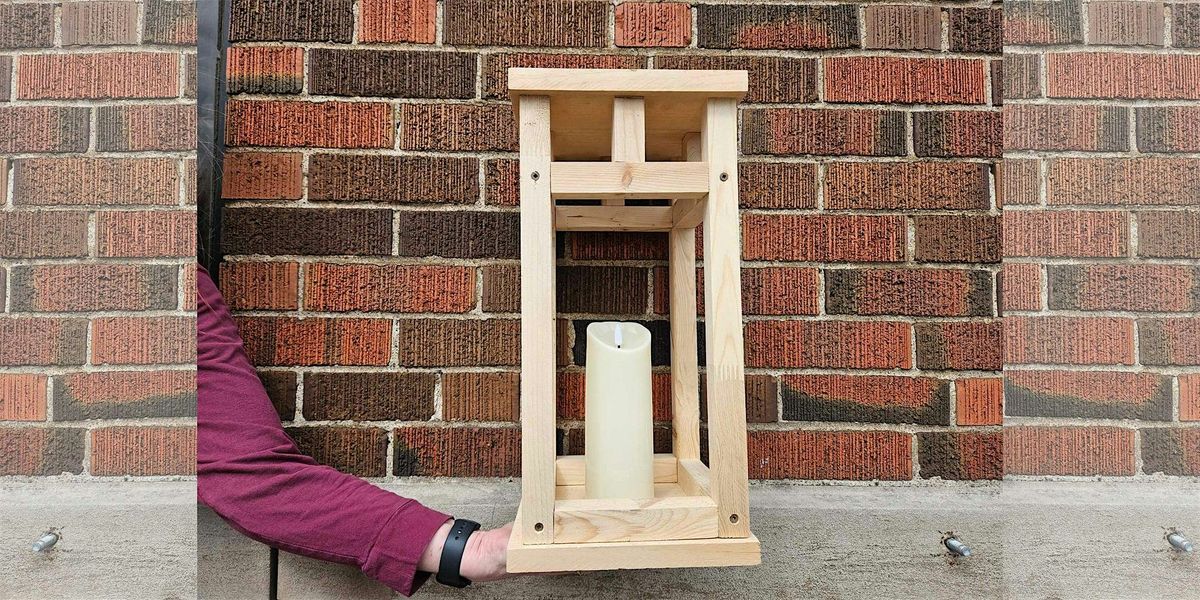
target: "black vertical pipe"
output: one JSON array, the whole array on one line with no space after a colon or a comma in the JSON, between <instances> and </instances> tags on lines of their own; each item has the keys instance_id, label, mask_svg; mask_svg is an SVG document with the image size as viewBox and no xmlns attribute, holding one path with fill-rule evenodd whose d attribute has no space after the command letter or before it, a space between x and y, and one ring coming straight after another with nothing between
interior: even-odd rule
<instances>
[{"instance_id":1,"label":"black vertical pipe","mask_svg":"<svg viewBox=\"0 0 1200 600\"><path fill-rule=\"evenodd\" d=\"M226 93L224 72L230 14L229 0L197 0L198 19L197 78L198 143L196 169L198 223L197 234L198 263L207 268L214 281L219 277L218 267L222 258L220 240L222 203L221 194L222 167L225 150L224 138Z\"/></svg>"}]
</instances>

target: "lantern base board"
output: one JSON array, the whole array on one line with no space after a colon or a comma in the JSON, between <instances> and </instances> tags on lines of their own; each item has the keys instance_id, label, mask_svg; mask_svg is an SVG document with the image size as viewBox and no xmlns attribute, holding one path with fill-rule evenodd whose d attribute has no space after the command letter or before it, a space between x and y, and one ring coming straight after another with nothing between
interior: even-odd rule
<instances>
[{"instance_id":1,"label":"lantern base board","mask_svg":"<svg viewBox=\"0 0 1200 600\"><path fill-rule=\"evenodd\" d=\"M748 538L716 538L681 540L664 540L625 542L601 542L527 545L522 542L520 509L509 541L507 569L509 573L536 573L576 571L694 567L747 566L761 564L759 539L751 533Z\"/></svg>"}]
</instances>

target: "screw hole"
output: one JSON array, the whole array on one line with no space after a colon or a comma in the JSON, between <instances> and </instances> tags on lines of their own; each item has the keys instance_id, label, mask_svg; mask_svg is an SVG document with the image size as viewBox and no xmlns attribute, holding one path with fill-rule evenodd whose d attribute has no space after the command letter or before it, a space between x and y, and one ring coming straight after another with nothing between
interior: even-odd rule
<instances>
[{"instance_id":1,"label":"screw hole","mask_svg":"<svg viewBox=\"0 0 1200 600\"><path fill-rule=\"evenodd\" d=\"M729 521L732 523L737 523L739 519L738 515L736 514L731 514L729 517Z\"/></svg>"},{"instance_id":2,"label":"screw hole","mask_svg":"<svg viewBox=\"0 0 1200 600\"><path fill-rule=\"evenodd\" d=\"M532 179L536 181L540 178L540 173L536 171L533 171L531 175Z\"/></svg>"},{"instance_id":3,"label":"screw hole","mask_svg":"<svg viewBox=\"0 0 1200 600\"><path fill-rule=\"evenodd\" d=\"M544 526L543 524L539 522L540 523L535 523L534 528L536 532L540 532L544 530Z\"/></svg>"},{"instance_id":4,"label":"screw hole","mask_svg":"<svg viewBox=\"0 0 1200 600\"><path fill-rule=\"evenodd\" d=\"M722 174L721 172L720 177L719 177L721 181L727 181L728 179L728 174L723 172Z\"/></svg>"}]
</instances>

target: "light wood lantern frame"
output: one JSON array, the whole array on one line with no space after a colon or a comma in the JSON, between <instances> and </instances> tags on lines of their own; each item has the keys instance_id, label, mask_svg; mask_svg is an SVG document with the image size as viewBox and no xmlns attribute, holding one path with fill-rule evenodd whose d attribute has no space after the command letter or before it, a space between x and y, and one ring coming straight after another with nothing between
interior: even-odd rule
<instances>
[{"instance_id":1,"label":"light wood lantern frame","mask_svg":"<svg viewBox=\"0 0 1200 600\"><path fill-rule=\"evenodd\" d=\"M521 242L521 368L522 489L516 524L509 543L508 571L521 572L747 565L760 563L760 544L749 528L744 370L740 273L737 156L737 103L747 91L746 71L539 69L513 68L508 71L510 93L519 119ZM556 457L555 231L655 231L669 234L673 453L654 455L655 499L588 499L583 496L585 472L583 456ZM703 222L709 467L701 463L696 317L696 226ZM625 199L669 199L669 206L625 206ZM600 206L556 205L559 199L600 199Z\"/></svg>"}]
</instances>

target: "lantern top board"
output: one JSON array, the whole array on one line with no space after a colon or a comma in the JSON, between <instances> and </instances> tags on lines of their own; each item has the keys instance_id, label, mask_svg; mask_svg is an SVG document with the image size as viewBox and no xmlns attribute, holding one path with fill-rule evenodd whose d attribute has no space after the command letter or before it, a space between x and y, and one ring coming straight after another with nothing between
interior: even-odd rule
<instances>
[{"instance_id":1,"label":"lantern top board","mask_svg":"<svg viewBox=\"0 0 1200 600\"><path fill-rule=\"evenodd\" d=\"M522 498L507 555L509 572L523 572L747 565L760 563L760 544L749 528L737 169L737 103L749 87L746 71L538 69L512 68L507 75L520 130ZM672 453L654 456L654 499L589 499L584 496L585 471L583 456L556 457L555 238L557 231L658 231L669 237L670 267L672 414ZM700 439L696 291L696 226L704 223L706 399L708 411L708 466L700 460ZM664 200L651 206L625 206L627 199Z\"/></svg>"}]
</instances>

